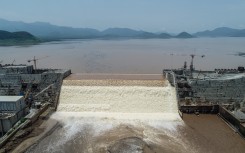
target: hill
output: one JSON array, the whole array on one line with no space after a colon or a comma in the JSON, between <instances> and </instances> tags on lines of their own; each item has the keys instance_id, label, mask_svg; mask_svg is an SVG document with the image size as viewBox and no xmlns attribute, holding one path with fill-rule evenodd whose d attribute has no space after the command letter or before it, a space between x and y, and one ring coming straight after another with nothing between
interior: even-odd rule
<instances>
[{"instance_id":1,"label":"hill","mask_svg":"<svg viewBox=\"0 0 245 153\"><path fill-rule=\"evenodd\" d=\"M234 29L226 27L221 27L210 31L210 30L203 31L195 33L194 35L198 37L245 37L245 29Z\"/></svg>"},{"instance_id":2,"label":"hill","mask_svg":"<svg viewBox=\"0 0 245 153\"><path fill-rule=\"evenodd\" d=\"M64 39L83 38L88 38L101 35L99 34L101 33L97 30L88 28L76 28L60 26L53 25L49 23L43 22L26 23L19 21L10 21L2 19L0 19L0 29L3 30L12 32L21 31L25 31L30 33L37 37L41 38L42 39Z\"/></svg>"},{"instance_id":3,"label":"hill","mask_svg":"<svg viewBox=\"0 0 245 153\"><path fill-rule=\"evenodd\" d=\"M235 32L233 36L236 37L245 37L245 29L241 30L237 31L239 32Z\"/></svg>"},{"instance_id":4,"label":"hill","mask_svg":"<svg viewBox=\"0 0 245 153\"><path fill-rule=\"evenodd\" d=\"M29 33L24 31L15 32L11 32L0 30L0 46L18 45L24 45L31 44L35 44L40 42L41 41L36 38L36 37Z\"/></svg>"},{"instance_id":5,"label":"hill","mask_svg":"<svg viewBox=\"0 0 245 153\"><path fill-rule=\"evenodd\" d=\"M49 40L72 39L103 39L126 38L148 39L155 38L165 39L174 38L182 38L205 37L245 37L245 29L234 29L226 27L217 28L213 30L208 30L195 33L192 35L186 32L181 33L176 36L171 35L167 33L163 33L159 34L140 30L135 30L127 28L109 28L103 31L96 30L91 28L77 28L61 26L53 25L49 23L43 22L26 23L19 21L11 21L0 19L0 30L3 30L12 32L21 31L25 31L43 40Z\"/></svg>"},{"instance_id":6,"label":"hill","mask_svg":"<svg viewBox=\"0 0 245 153\"><path fill-rule=\"evenodd\" d=\"M158 35L159 38L168 39L173 37L169 34L167 33L166 33L162 33Z\"/></svg>"},{"instance_id":7,"label":"hill","mask_svg":"<svg viewBox=\"0 0 245 153\"><path fill-rule=\"evenodd\" d=\"M104 38L137 38L141 39L148 38L163 38L165 39L172 38L172 36L166 33L158 34L153 33L139 30L135 30L127 28L109 28L103 31L99 31L95 29L87 28L75 28L62 26L58 26L50 24L51 23L41 22L27 23L19 21L10 21L2 19L0 19L0 29L3 30L12 32L21 31L26 31L43 40L47 40L68 39L83 39Z\"/></svg>"},{"instance_id":8,"label":"hill","mask_svg":"<svg viewBox=\"0 0 245 153\"><path fill-rule=\"evenodd\" d=\"M158 35L153 33L148 32L144 32L136 36L136 38L146 39L157 38L158 38Z\"/></svg>"},{"instance_id":9,"label":"hill","mask_svg":"<svg viewBox=\"0 0 245 153\"><path fill-rule=\"evenodd\" d=\"M113 36L122 37L134 37L143 33L144 33L143 31L139 31L127 28L109 28L101 32L101 36L109 35Z\"/></svg>"},{"instance_id":10,"label":"hill","mask_svg":"<svg viewBox=\"0 0 245 153\"><path fill-rule=\"evenodd\" d=\"M186 32L183 32L174 37L177 38L192 38L194 37L190 34Z\"/></svg>"}]
</instances>

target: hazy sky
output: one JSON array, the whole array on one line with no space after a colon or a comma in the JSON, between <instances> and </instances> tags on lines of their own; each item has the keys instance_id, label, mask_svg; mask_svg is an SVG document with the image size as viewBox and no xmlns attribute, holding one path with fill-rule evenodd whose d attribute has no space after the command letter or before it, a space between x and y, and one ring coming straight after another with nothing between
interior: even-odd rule
<instances>
[{"instance_id":1,"label":"hazy sky","mask_svg":"<svg viewBox=\"0 0 245 153\"><path fill-rule=\"evenodd\" d=\"M17 21L31 22L40 21L49 22L53 24L76 27L88 27L103 30L109 27L124 27L155 32L163 31L174 32L186 31L189 32L194 32L207 29L213 29L217 27L226 26L236 28L245 28L245 0L0 0L0 18Z\"/></svg>"}]
</instances>

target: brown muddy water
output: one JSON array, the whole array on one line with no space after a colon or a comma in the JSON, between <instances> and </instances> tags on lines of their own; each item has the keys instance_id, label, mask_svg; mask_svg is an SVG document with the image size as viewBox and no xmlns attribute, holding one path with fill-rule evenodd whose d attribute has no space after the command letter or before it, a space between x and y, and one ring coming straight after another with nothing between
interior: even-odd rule
<instances>
[{"instance_id":1,"label":"brown muddy water","mask_svg":"<svg viewBox=\"0 0 245 153\"><path fill-rule=\"evenodd\" d=\"M163 68L178 68L183 66L184 61L187 61L190 65L190 54L195 54L199 55L195 58L194 62L196 69L208 70L212 70L215 68L236 68L241 65L245 66L245 62L244 57L234 56L233 54L240 52L245 52L245 38L194 38L192 39L140 39L118 40L75 40L54 42L44 43L39 45L16 47L0 47L0 61L3 60L3 63L12 63L15 59L15 64L28 64L27 60L32 58L35 56L38 58L48 57L38 61L37 66L39 68L61 68L72 69L72 73L118 73L123 74L127 73L142 74L160 74ZM200 55L206 55L201 59Z\"/></svg>"}]
</instances>

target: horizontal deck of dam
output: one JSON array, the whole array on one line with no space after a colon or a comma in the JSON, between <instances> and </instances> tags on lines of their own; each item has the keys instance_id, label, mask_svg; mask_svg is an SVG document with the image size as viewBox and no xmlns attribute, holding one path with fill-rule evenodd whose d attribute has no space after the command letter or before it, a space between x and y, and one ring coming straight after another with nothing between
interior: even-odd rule
<instances>
[{"instance_id":1,"label":"horizontal deck of dam","mask_svg":"<svg viewBox=\"0 0 245 153\"><path fill-rule=\"evenodd\" d=\"M108 74L98 73L94 74L88 73L74 73L67 77L65 80L102 80L106 79L119 80L162 80L164 79L162 74Z\"/></svg>"}]
</instances>

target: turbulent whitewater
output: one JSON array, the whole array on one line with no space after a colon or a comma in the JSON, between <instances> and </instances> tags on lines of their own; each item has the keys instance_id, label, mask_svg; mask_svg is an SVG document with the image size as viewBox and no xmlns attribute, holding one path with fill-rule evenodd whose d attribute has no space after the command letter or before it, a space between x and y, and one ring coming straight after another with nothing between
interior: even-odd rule
<instances>
[{"instance_id":1,"label":"turbulent whitewater","mask_svg":"<svg viewBox=\"0 0 245 153\"><path fill-rule=\"evenodd\" d=\"M177 113L177 104L176 99L175 92L174 88L170 86L164 87L155 87L133 86L73 86L63 86L61 90L60 101L58 111L75 112L93 112L128 113Z\"/></svg>"},{"instance_id":2,"label":"turbulent whitewater","mask_svg":"<svg viewBox=\"0 0 245 153\"><path fill-rule=\"evenodd\" d=\"M185 152L193 152L193 150L178 132L178 127L185 125L179 117L178 112L175 89L164 81L129 81L87 80L65 80L61 90L58 110L51 118L59 123L57 129L50 135L45 138L38 144L27 151L32 153L45 152L64 152L109 153L107 152L116 153L155 153L170 152L174 153Z\"/></svg>"}]
</instances>

